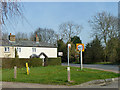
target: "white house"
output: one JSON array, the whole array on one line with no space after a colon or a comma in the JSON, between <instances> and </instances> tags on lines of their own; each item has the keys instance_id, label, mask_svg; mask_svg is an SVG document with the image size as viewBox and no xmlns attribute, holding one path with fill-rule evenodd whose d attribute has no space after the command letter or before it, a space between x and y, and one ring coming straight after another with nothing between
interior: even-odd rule
<instances>
[{"instance_id":1,"label":"white house","mask_svg":"<svg viewBox=\"0 0 120 90\"><path fill-rule=\"evenodd\" d=\"M37 35L36 34L36 38L35 41L25 40L21 41L21 40L19 41L15 40L15 35L11 35L10 33L9 38L9 40L0 40L2 43L2 45L0 45L0 58L15 58L15 48L16 48L18 56L20 57L18 58L31 58L29 57L33 54L40 55L41 53L45 53L46 54L48 58L57 58L57 46L43 42L39 42L39 39Z\"/></svg>"}]
</instances>

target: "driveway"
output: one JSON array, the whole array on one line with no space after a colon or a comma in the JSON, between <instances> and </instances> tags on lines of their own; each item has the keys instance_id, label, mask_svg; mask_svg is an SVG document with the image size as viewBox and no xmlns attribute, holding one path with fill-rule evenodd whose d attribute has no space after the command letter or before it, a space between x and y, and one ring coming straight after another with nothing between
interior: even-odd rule
<instances>
[{"instance_id":1,"label":"driveway","mask_svg":"<svg viewBox=\"0 0 120 90\"><path fill-rule=\"evenodd\" d=\"M83 68L89 68L102 70L107 71L116 72L114 73L119 73L119 70L120 66L116 65L107 65L93 64L83 64ZM80 64L70 64L70 66L73 66L80 67ZM68 64L66 63L62 63L63 66L66 66Z\"/></svg>"}]
</instances>

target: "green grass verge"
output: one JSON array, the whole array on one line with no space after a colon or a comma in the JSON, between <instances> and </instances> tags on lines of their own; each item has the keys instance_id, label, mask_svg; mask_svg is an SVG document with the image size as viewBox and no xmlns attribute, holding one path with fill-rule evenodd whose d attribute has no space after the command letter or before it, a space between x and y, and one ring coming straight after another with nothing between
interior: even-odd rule
<instances>
[{"instance_id":1,"label":"green grass verge","mask_svg":"<svg viewBox=\"0 0 120 90\"><path fill-rule=\"evenodd\" d=\"M95 64L108 65L120 65L120 64L116 62L112 63L114 62L97 62L93 63L84 63L87 64ZM81 64L78 62L73 62L73 64Z\"/></svg>"},{"instance_id":2,"label":"green grass verge","mask_svg":"<svg viewBox=\"0 0 120 90\"><path fill-rule=\"evenodd\" d=\"M114 78L120 76L120 74L115 74L117 73L103 71L99 70L90 69L84 68L81 72L80 68L76 67L71 67L71 80L74 81L70 83L68 82L67 81L67 71L66 66L49 66L45 67L31 67L30 70L30 74L28 75L26 75L26 68L21 68L17 69L17 79L12 78L14 77L14 70L12 69L3 69L2 72L2 81L18 82L33 83L47 84L62 85L75 85L83 83L89 81L99 79Z\"/></svg>"}]
</instances>

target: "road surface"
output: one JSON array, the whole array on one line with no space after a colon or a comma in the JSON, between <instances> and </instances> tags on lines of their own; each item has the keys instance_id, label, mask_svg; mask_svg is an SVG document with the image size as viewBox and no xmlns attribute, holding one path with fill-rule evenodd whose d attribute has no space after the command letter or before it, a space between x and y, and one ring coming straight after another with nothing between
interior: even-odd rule
<instances>
[{"instance_id":1,"label":"road surface","mask_svg":"<svg viewBox=\"0 0 120 90\"><path fill-rule=\"evenodd\" d=\"M102 70L107 71L116 72L114 73L119 73L119 68L120 66L116 65L107 65L93 64L83 64L83 68L89 68ZM80 64L70 64L70 66L73 66L80 67ZM67 63L62 63L62 65L67 65Z\"/></svg>"},{"instance_id":2,"label":"road surface","mask_svg":"<svg viewBox=\"0 0 120 90\"><path fill-rule=\"evenodd\" d=\"M115 81L106 83L95 84L85 83L78 85L71 86L59 85L48 85L42 84L28 83L13 82L2 82L1 85L2 83L2 88L119 88L118 84L118 80Z\"/></svg>"}]
</instances>

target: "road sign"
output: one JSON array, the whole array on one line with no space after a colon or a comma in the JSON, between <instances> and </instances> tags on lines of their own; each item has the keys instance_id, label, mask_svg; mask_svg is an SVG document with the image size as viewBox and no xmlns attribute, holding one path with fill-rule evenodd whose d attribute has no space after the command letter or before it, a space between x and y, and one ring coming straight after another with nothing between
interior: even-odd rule
<instances>
[{"instance_id":1,"label":"road sign","mask_svg":"<svg viewBox=\"0 0 120 90\"><path fill-rule=\"evenodd\" d=\"M63 56L63 52L58 52L59 57L60 56Z\"/></svg>"},{"instance_id":2,"label":"road sign","mask_svg":"<svg viewBox=\"0 0 120 90\"><path fill-rule=\"evenodd\" d=\"M78 44L80 43L76 44L76 49L79 51L84 51L84 44Z\"/></svg>"},{"instance_id":3,"label":"road sign","mask_svg":"<svg viewBox=\"0 0 120 90\"><path fill-rule=\"evenodd\" d=\"M83 68L82 62L83 64L82 59L82 53L84 50L84 44L76 44L76 50L78 50L80 54L80 52L81 52L80 56L81 54L81 60L80 58L81 64L80 62L81 71Z\"/></svg>"}]
</instances>

